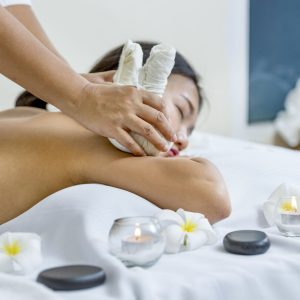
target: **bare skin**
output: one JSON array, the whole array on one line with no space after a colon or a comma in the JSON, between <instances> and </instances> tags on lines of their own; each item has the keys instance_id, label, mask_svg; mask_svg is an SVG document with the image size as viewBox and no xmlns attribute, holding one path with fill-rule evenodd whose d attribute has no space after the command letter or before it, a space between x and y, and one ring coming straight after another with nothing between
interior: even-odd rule
<instances>
[{"instance_id":1,"label":"bare skin","mask_svg":"<svg viewBox=\"0 0 300 300\"><path fill-rule=\"evenodd\" d=\"M230 205L226 187L221 176L215 167L205 159L200 158L194 159L179 157L136 157L122 152L113 147L108 140L93 133L62 113L50 113L36 108L20 108L1 112L0 113L0 193L1 197L0 224L12 219L27 210L47 196L61 189L74 185L84 183L100 183L124 189L137 194L143 197L162 208L167 208L175 210L181 207L186 210L204 213L212 223L216 222L228 216L230 212ZM172 102L174 110L171 114L173 125L176 129L180 138L173 147L179 151L183 150L187 145L187 133L193 125L197 117L197 100L195 88L190 80L178 75L172 75L165 94L166 100ZM194 107L193 111L187 101L186 96ZM178 106L184 111L184 118L179 111Z\"/></svg>"}]
</instances>

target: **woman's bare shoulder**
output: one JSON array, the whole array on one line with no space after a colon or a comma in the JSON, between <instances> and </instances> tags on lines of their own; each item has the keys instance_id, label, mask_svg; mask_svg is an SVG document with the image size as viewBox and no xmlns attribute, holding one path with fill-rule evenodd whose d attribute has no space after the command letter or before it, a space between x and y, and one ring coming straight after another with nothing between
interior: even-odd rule
<instances>
[{"instance_id":1,"label":"woman's bare shoulder","mask_svg":"<svg viewBox=\"0 0 300 300\"><path fill-rule=\"evenodd\" d=\"M4 119L15 118L26 118L38 115L39 114L43 114L48 112L43 109L31 107L16 107L18 108L9 109L2 111L0 111L0 120Z\"/></svg>"}]
</instances>

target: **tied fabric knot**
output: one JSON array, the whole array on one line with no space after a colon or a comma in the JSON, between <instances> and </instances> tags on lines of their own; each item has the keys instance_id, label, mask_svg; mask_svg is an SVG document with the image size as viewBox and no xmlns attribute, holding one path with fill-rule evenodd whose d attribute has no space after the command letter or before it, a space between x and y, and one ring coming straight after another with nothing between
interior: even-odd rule
<instances>
[{"instance_id":1,"label":"tied fabric knot","mask_svg":"<svg viewBox=\"0 0 300 300\"><path fill-rule=\"evenodd\" d=\"M169 76L174 65L174 61L176 53L175 49L167 45L162 44L152 47L150 55L145 64L140 71L139 76L139 87L149 92L151 92L161 97L163 96L168 79Z\"/></svg>"},{"instance_id":2,"label":"tied fabric knot","mask_svg":"<svg viewBox=\"0 0 300 300\"><path fill-rule=\"evenodd\" d=\"M139 78L139 72L142 67L143 57L143 53L142 49L140 45L136 43L134 43L129 40L124 46L119 60L118 69L113 77L113 81L121 85L129 85L133 86L138 87L139 83L138 84Z\"/></svg>"}]
</instances>

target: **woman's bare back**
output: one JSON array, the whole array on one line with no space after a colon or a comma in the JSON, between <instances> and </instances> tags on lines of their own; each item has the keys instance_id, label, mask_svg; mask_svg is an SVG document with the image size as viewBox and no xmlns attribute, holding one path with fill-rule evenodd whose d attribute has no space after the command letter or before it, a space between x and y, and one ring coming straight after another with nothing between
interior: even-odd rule
<instances>
[{"instance_id":1,"label":"woman's bare back","mask_svg":"<svg viewBox=\"0 0 300 300\"><path fill-rule=\"evenodd\" d=\"M88 148L92 153L95 146L99 152L99 163L107 161L106 153L105 149L110 146L105 138L99 137L87 130L70 118L60 113L50 113L40 109L32 108L19 108L0 112L0 201L1 205L0 216L0 224L18 215L52 193L66 187L80 183L83 181L80 168L86 168L85 162L81 166L80 161L85 159L85 155L88 155Z\"/></svg>"},{"instance_id":2,"label":"woman's bare back","mask_svg":"<svg viewBox=\"0 0 300 300\"><path fill-rule=\"evenodd\" d=\"M213 165L204 159L149 157L136 157L118 150L109 143L108 139L94 134L70 118L60 113L50 113L43 110L32 108L18 108L0 113L0 224L5 222L19 215L49 195L61 189L74 185L84 183L100 183L120 188L137 194L162 208L177 209L181 207L187 210L203 212L213 223L229 215L230 205L226 187L219 173Z\"/></svg>"}]
</instances>

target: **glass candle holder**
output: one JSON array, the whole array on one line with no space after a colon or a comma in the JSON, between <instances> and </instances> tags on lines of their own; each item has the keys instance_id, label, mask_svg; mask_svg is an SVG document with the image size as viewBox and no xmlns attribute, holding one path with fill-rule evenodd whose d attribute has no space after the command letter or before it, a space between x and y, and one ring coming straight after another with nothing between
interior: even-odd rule
<instances>
[{"instance_id":1,"label":"glass candle holder","mask_svg":"<svg viewBox=\"0 0 300 300\"><path fill-rule=\"evenodd\" d=\"M109 235L109 244L110 252L122 261L126 266L130 267L135 266L148 267L157 262L164 252L165 244L165 240L160 223L155 217L127 217L115 220L111 228Z\"/></svg>"},{"instance_id":2,"label":"glass candle holder","mask_svg":"<svg viewBox=\"0 0 300 300\"><path fill-rule=\"evenodd\" d=\"M295 196L288 196L279 198L274 210L274 220L276 225L280 232L287 236L293 237L300 236L300 199Z\"/></svg>"}]
</instances>

